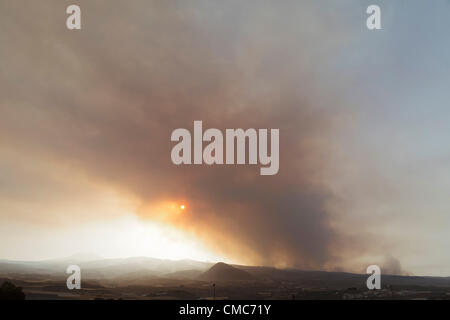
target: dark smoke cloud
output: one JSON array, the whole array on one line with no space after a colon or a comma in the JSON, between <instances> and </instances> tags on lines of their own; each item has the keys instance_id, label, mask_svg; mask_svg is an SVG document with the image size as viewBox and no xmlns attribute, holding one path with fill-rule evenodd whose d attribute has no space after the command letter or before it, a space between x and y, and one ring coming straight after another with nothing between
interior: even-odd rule
<instances>
[{"instance_id":1,"label":"dark smoke cloud","mask_svg":"<svg viewBox=\"0 0 450 320\"><path fill-rule=\"evenodd\" d=\"M399 260L396 258L390 255L386 255L384 259L383 263L381 267L381 271L383 274L394 275L400 275L404 276L406 275L410 275L412 274L408 272L403 269Z\"/></svg>"},{"instance_id":2,"label":"dark smoke cloud","mask_svg":"<svg viewBox=\"0 0 450 320\"><path fill-rule=\"evenodd\" d=\"M342 122L337 106L341 98L331 83L339 81L338 73L324 71L345 39L339 39L340 31L326 32L333 23L331 12L325 10L322 17L329 22L321 25L310 17L316 10L313 5L299 5L297 0L278 7L275 2L207 1L134 1L132 6L122 1L81 1L83 23L81 31L66 31L64 25L66 3L62 1L28 4L30 11L24 14L21 7L11 1L1 3L1 12L8 12L1 34L8 44L2 48L2 116L0 122L2 143L33 160L49 158L86 173L94 180L114 186L137 197L140 201L135 213L145 219L157 219L148 208L161 201L184 199L190 207L185 216L172 222L193 233L220 252L250 263L320 268L331 259L330 244L339 237L330 226L325 206L332 196L323 179L323 173L330 160L328 156L329 138ZM259 176L259 166L174 166L170 159L170 133L177 128L192 128L193 120L202 120L205 128L280 128L280 170L276 176ZM12 75L5 84L6 74Z\"/></svg>"}]
</instances>

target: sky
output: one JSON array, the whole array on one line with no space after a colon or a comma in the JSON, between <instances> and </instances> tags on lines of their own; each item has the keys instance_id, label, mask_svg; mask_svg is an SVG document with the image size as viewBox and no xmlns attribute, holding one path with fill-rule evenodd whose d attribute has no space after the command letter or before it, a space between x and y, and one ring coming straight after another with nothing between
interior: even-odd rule
<instances>
[{"instance_id":1,"label":"sky","mask_svg":"<svg viewBox=\"0 0 450 320\"><path fill-rule=\"evenodd\" d=\"M135 0L131 2L113 0L32 2L0 0L0 259L35 260L69 256L80 251L108 257L151 256L172 259L191 259L319 270L364 272L369 264L380 265L383 273L450 276L449 200L450 172L449 82L450 78L449 1L436 0L429 4L418 0L372 1L153 1ZM192 129L194 120L203 120L203 128L276 128L280 130L280 162L278 175L261 176L255 166L174 165L171 161L171 132L178 128ZM65 8L72 3L81 6L82 30L67 30ZM382 30L369 31L366 26L366 8L373 3L381 7Z\"/></svg>"}]
</instances>

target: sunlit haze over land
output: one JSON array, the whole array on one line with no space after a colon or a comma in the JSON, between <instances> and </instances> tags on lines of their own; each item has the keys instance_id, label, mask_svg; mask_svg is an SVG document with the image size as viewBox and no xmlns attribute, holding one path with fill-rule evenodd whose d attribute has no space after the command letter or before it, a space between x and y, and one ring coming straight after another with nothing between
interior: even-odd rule
<instances>
[{"instance_id":1,"label":"sunlit haze over land","mask_svg":"<svg viewBox=\"0 0 450 320\"><path fill-rule=\"evenodd\" d=\"M379 264L386 273L450 276L449 194L450 186L450 90L450 41L442 39L450 28L449 1L435 0L432 7L425 1L383 1L383 29L373 33L366 28L363 18L369 1L319 1L274 1L229 1L132 1L76 1L83 9L83 28L75 33L64 28L66 1L27 2L27 11L19 1L0 1L0 115L0 259L37 260L65 257L78 253L88 253L106 258L147 257L233 263L313 270L364 272L369 264ZM174 165L171 160L171 132L178 127L192 130L195 120L202 120L204 129L249 128L279 128L279 172L264 177L254 165Z\"/></svg>"}]
</instances>

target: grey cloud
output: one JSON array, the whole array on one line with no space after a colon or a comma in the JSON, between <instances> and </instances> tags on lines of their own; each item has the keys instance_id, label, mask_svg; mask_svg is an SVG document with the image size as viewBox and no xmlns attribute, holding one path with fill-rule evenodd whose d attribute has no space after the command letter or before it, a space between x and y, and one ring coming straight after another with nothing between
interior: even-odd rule
<instances>
[{"instance_id":1,"label":"grey cloud","mask_svg":"<svg viewBox=\"0 0 450 320\"><path fill-rule=\"evenodd\" d=\"M168 198L188 199L191 213L188 222L183 227L196 233L217 249L231 256L244 257L248 254L255 262L274 265L281 261L286 265L319 269L330 259L329 244L339 236L330 226L325 204L333 196L321 179L320 173L329 161L327 156L328 138L338 126L340 96L329 79L339 80L337 73L325 71L334 50L340 49L348 23L330 34L310 14L319 14L314 5L300 5L296 0L279 7L273 2L247 2L173 1L134 1L132 6L122 1L79 1L82 8L83 30L71 32L65 29L63 12L67 1L51 1L44 4L30 3L28 13L12 2L1 3L2 27L0 35L7 43L0 72L2 116L0 130L5 146L18 150L32 161L41 161L44 155L83 171L93 179L126 190L139 198L144 205ZM260 177L257 167L238 167L174 166L170 160L170 131L180 127L191 128L194 120L203 120L204 127L227 128L280 128L280 173L272 177ZM138 207L137 213L144 218L153 218L141 212ZM332 18L326 10L323 14L332 24Z\"/></svg>"}]
</instances>

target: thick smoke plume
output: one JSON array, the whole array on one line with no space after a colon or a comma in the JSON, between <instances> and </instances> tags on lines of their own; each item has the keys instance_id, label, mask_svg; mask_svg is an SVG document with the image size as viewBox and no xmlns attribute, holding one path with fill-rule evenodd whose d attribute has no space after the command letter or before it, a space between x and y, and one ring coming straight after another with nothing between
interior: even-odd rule
<instances>
[{"instance_id":1,"label":"thick smoke plume","mask_svg":"<svg viewBox=\"0 0 450 320\"><path fill-rule=\"evenodd\" d=\"M1 72L11 74L9 81L1 86L2 105L1 132L5 144L27 153L30 157L55 159L87 174L92 180L113 186L139 200L134 212L143 219L159 219L176 225L195 234L206 243L223 254L247 263L319 268L330 259L329 245L338 237L329 225L329 215L325 209L331 194L325 186L323 174L330 161L327 151L330 146L328 139L341 123L337 109L340 98L331 84L339 81L338 74L323 71L338 45L339 31L329 35L329 27L309 18L316 7L293 1L277 7L276 2L208 1L134 1L131 6L122 1L80 1L83 20L82 30L74 32L64 29L64 1L51 1L47 4L29 4L29 12L41 19L24 19L21 6L9 2L1 4L1 11L8 10L8 20L1 22L9 25L19 17L24 20L12 30L2 33L8 44L3 47ZM191 128L194 120L202 120L205 128L276 128L280 130L280 170L276 176L260 176L258 166L174 166L170 159L172 129ZM160 216L158 209L171 202L188 204L186 212L176 216Z\"/></svg>"}]
</instances>

